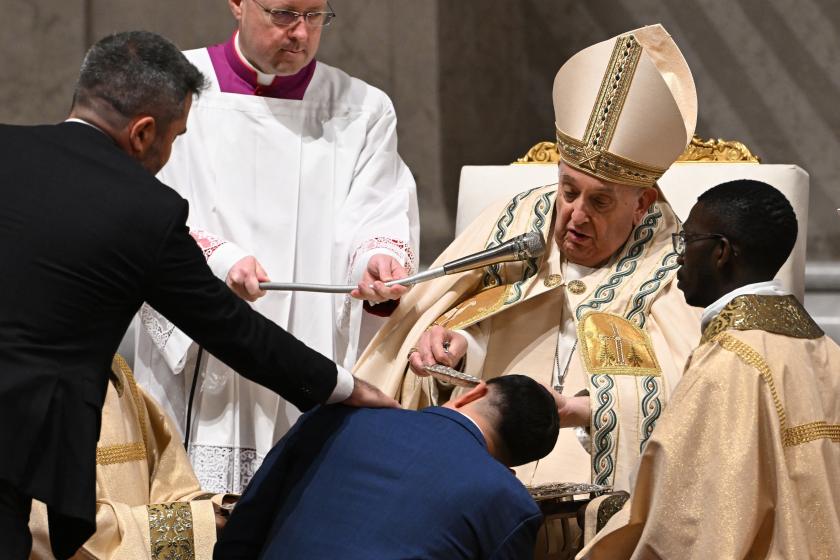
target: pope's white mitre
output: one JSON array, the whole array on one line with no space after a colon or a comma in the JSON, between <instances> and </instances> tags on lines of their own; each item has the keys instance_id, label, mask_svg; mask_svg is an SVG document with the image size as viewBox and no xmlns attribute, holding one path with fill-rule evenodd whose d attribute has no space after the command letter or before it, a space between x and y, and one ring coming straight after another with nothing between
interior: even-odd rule
<instances>
[{"instance_id":1,"label":"pope's white mitre","mask_svg":"<svg viewBox=\"0 0 840 560\"><path fill-rule=\"evenodd\" d=\"M584 49L568 60L556 74L553 91L558 147L562 160L573 167L604 180L636 186L652 186L683 151L693 137L697 116L697 97L692 74L678 47L664 28L658 24L637 29Z\"/></svg>"}]
</instances>

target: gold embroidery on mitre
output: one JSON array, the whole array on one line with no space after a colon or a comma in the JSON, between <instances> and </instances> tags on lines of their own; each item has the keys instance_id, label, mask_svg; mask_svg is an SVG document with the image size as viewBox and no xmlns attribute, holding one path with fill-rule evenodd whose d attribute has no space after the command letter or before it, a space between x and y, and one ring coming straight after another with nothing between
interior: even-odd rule
<instances>
[{"instance_id":1,"label":"gold embroidery on mitre","mask_svg":"<svg viewBox=\"0 0 840 560\"><path fill-rule=\"evenodd\" d=\"M595 170L580 165L579 161L588 157L584 143L565 134L559 130L556 130L558 149L561 155L561 160L574 168L602 179L627 185L642 187L652 187L661 176L665 173L666 169L648 165L615 155L605 150L600 151Z\"/></svg>"},{"instance_id":2,"label":"gold embroidery on mitre","mask_svg":"<svg viewBox=\"0 0 840 560\"><path fill-rule=\"evenodd\" d=\"M610 375L661 376L661 369L657 360L647 333L633 323L620 316L602 312L591 312L583 317L578 324L578 341L588 375L606 374Z\"/></svg>"},{"instance_id":3,"label":"gold embroidery on mitre","mask_svg":"<svg viewBox=\"0 0 840 560\"><path fill-rule=\"evenodd\" d=\"M608 151L612 140L641 56L643 49L633 35L625 35L617 38L601 84L596 102L592 109L583 139L575 139L557 128L557 146L561 159L574 168L606 180L634 186L651 187L666 169L648 165L619 156Z\"/></svg>"},{"instance_id":4,"label":"gold embroidery on mitre","mask_svg":"<svg viewBox=\"0 0 840 560\"><path fill-rule=\"evenodd\" d=\"M617 38L612 54L602 81L596 103L591 112L583 140L586 147L595 152L606 151L610 145L631 84L643 50L633 35L626 35Z\"/></svg>"},{"instance_id":5,"label":"gold embroidery on mitre","mask_svg":"<svg viewBox=\"0 0 840 560\"><path fill-rule=\"evenodd\" d=\"M579 280L573 280L567 284L567 288L572 294L577 295L583 294L586 290L586 286L585 283Z\"/></svg>"},{"instance_id":6,"label":"gold embroidery on mitre","mask_svg":"<svg viewBox=\"0 0 840 560\"><path fill-rule=\"evenodd\" d=\"M701 338L701 344L711 341L719 334L727 330L758 330L800 339L818 339L825 334L793 295L777 296L746 295L733 298L706 327Z\"/></svg>"}]
</instances>

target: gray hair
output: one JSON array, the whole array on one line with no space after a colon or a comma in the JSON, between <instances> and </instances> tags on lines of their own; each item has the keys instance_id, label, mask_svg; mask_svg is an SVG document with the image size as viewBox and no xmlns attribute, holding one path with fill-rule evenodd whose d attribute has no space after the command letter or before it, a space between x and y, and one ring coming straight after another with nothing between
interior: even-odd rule
<instances>
[{"instance_id":1,"label":"gray hair","mask_svg":"<svg viewBox=\"0 0 840 560\"><path fill-rule=\"evenodd\" d=\"M141 115L150 115L166 124L181 115L185 99L190 95L197 95L208 86L204 75L184 57L174 44L157 34L143 31L133 31L113 34L102 39L90 48L84 59L74 94L73 106L90 106L91 102L98 99L107 103L118 113L128 119Z\"/></svg>"}]
</instances>

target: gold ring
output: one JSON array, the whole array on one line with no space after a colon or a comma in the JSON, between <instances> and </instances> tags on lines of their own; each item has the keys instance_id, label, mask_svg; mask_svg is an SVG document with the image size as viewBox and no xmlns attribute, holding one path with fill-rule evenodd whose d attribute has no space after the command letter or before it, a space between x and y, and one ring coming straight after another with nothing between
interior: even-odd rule
<instances>
[{"instance_id":1,"label":"gold ring","mask_svg":"<svg viewBox=\"0 0 840 560\"><path fill-rule=\"evenodd\" d=\"M409 360L411 359L411 355L416 352L419 352L418 348L414 347L411 347L407 355L406 359Z\"/></svg>"}]
</instances>

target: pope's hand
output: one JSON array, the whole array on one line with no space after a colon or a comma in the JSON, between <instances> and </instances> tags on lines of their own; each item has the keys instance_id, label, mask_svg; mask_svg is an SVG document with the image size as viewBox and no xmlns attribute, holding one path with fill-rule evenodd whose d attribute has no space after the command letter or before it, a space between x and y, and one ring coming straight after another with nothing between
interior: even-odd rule
<instances>
[{"instance_id":1,"label":"pope's hand","mask_svg":"<svg viewBox=\"0 0 840 560\"><path fill-rule=\"evenodd\" d=\"M586 427L590 425L591 407L589 395L568 397L560 394L549 387L549 391L555 400L560 418L560 428L577 427Z\"/></svg>"},{"instance_id":2,"label":"pope's hand","mask_svg":"<svg viewBox=\"0 0 840 560\"><path fill-rule=\"evenodd\" d=\"M247 256L239 260L232 266L227 275L226 284L241 298L251 302L255 301L266 294L265 290L260 290L259 283L270 281L270 279L265 271L255 257L251 256Z\"/></svg>"},{"instance_id":3,"label":"pope's hand","mask_svg":"<svg viewBox=\"0 0 840 560\"><path fill-rule=\"evenodd\" d=\"M436 364L442 364L453 368L457 366L467 352L467 342L463 335L436 325L425 331L408 357L411 370L416 374L422 376L429 375L424 366Z\"/></svg>"},{"instance_id":4,"label":"pope's hand","mask_svg":"<svg viewBox=\"0 0 840 560\"><path fill-rule=\"evenodd\" d=\"M340 403L348 406L378 408L400 408L399 403L395 400L387 396L377 388L370 384L360 379L354 377L354 387L350 396Z\"/></svg>"},{"instance_id":5,"label":"pope's hand","mask_svg":"<svg viewBox=\"0 0 840 560\"><path fill-rule=\"evenodd\" d=\"M393 280L403 279L407 276L405 268L393 256L382 254L376 254L369 259L364 274L356 289L351 292L351 296L358 299L363 299L375 304L388 300L400 299L410 288L406 286L396 285L387 288L383 283Z\"/></svg>"}]
</instances>

